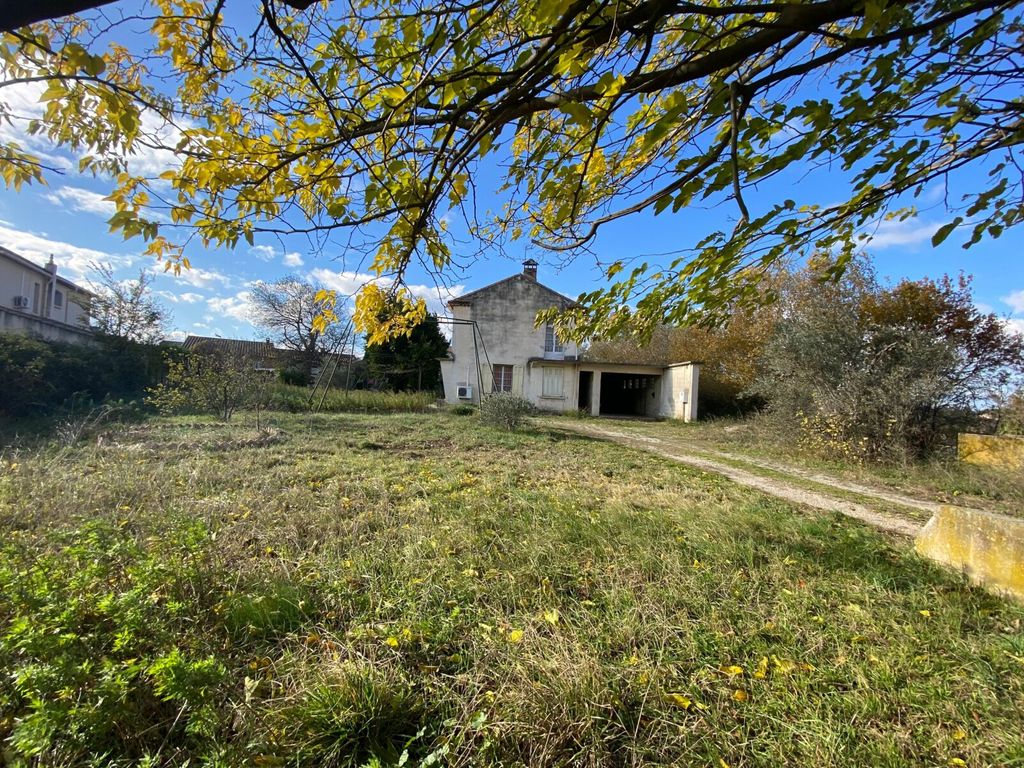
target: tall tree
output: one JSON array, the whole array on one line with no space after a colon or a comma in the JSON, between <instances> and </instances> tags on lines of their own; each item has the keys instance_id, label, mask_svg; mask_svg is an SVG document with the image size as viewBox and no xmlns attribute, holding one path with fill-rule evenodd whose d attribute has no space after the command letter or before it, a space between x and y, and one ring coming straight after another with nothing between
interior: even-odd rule
<instances>
[{"instance_id":1,"label":"tall tree","mask_svg":"<svg viewBox=\"0 0 1024 768\"><path fill-rule=\"evenodd\" d=\"M91 326L103 336L116 341L150 344L158 342L163 338L169 317L167 309L152 295L152 275L142 268L136 280L118 280L109 265L93 263L91 267L97 277L88 284L92 295L82 306L87 312Z\"/></svg>"},{"instance_id":2,"label":"tall tree","mask_svg":"<svg viewBox=\"0 0 1024 768\"><path fill-rule=\"evenodd\" d=\"M838 452L845 457L874 457L927 451L940 439L945 415L970 412L985 395L1024 374L1024 337L1011 331L997 316L980 312L974 305L969 279L904 281L891 288L880 285L869 265L857 261L839 283L822 282L820 270L828 271L828 262L819 262L803 272L784 291L782 315L764 354L762 371L753 388L765 398L782 426L791 425L816 447Z\"/></svg>"},{"instance_id":3,"label":"tall tree","mask_svg":"<svg viewBox=\"0 0 1024 768\"><path fill-rule=\"evenodd\" d=\"M437 315L428 314L424 320L413 326L409 331L376 344L367 344L364 357L370 378L390 389L412 391L434 391L440 388L441 378L439 359L448 353L449 342L441 331Z\"/></svg>"},{"instance_id":4,"label":"tall tree","mask_svg":"<svg viewBox=\"0 0 1024 768\"><path fill-rule=\"evenodd\" d=\"M268 332L273 340L281 346L294 352L299 366L308 377L319 364L325 354L340 354L350 334L349 327L336 320L326 324L318 322L324 308L323 287L294 277L284 277L272 283L258 282L250 289L250 301L254 312L253 323Z\"/></svg>"},{"instance_id":5,"label":"tall tree","mask_svg":"<svg viewBox=\"0 0 1024 768\"><path fill-rule=\"evenodd\" d=\"M631 215L730 201L736 217L727 227L699 232L675 260L651 266L605 265L611 286L586 295L561 320L575 338L717 315L738 301L753 303L763 298L733 276L745 268L763 269L797 249L819 248L841 253L834 269L844 269L865 227L930 184L952 182L962 195L948 200L950 220L933 237L939 243L963 225L967 245L1020 223L1022 181L1013 152L1024 138L1024 56L1019 45L1022 6L1009 0L829 0L709 4L669 0L412 1L400 4L260 0L258 15L246 16L233 0L150 0L147 13L108 4L102 14L42 23L6 34L0 47L4 86L43 82L44 111L25 126L81 153L81 168L116 175L114 229L150 239L149 253L188 265L178 246L188 230L207 242L232 245L264 233L340 236L371 244L373 272L392 277L391 294L400 290L408 265L416 260L443 275L449 269L454 235L445 225L459 215L484 245L530 241L570 259L587 250L604 225ZM830 203L798 198L802 190L780 176L793 167L844 170ZM44 178L45 161L8 142L0 171L10 186ZM133 168L130 154L144 145L169 147L178 161L156 182ZM754 205L747 191L776 181L776 199ZM375 304L361 318L376 317L381 297L371 289L358 300ZM51 11L86 6L89 2L50 2ZM17 112L4 105L0 120L18 120ZM132 35L132 50L109 43ZM967 166L989 172L957 175Z\"/></svg>"}]
</instances>

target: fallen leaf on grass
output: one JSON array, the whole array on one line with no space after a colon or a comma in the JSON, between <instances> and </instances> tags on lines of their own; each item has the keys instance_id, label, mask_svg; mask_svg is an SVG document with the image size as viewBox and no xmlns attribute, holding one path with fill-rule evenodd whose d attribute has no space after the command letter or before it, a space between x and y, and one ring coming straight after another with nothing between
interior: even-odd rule
<instances>
[{"instance_id":1,"label":"fallen leaf on grass","mask_svg":"<svg viewBox=\"0 0 1024 768\"><path fill-rule=\"evenodd\" d=\"M692 700L679 693L668 693L665 698L670 703L685 710L689 710L693 703Z\"/></svg>"},{"instance_id":2,"label":"fallen leaf on grass","mask_svg":"<svg viewBox=\"0 0 1024 768\"><path fill-rule=\"evenodd\" d=\"M763 656L758 663L753 673L753 677L756 679L763 679L767 676L768 662L768 658Z\"/></svg>"}]
</instances>

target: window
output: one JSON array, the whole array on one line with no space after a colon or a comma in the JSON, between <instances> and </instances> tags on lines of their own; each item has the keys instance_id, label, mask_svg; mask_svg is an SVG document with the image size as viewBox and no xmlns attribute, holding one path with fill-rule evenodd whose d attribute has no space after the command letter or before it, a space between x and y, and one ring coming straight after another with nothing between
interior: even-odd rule
<instances>
[{"instance_id":1,"label":"window","mask_svg":"<svg viewBox=\"0 0 1024 768\"><path fill-rule=\"evenodd\" d=\"M542 389L542 397L561 398L564 396L563 382L563 368L551 366L543 368Z\"/></svg>"},{"instance_id":2,"label":"window","mask_svg":"<svg viewBox=\"0 0 1024 768\"><path fill-rule=\"evenodd\" d=\"M57 289L54 294L54 306L60 309L63 305L63 293Z\"/></svg>"},{"instance_id":3,"label":"window","mask_svg":"<svg viewBox=\"0 0 1024 768\"><path fill-rule=\"evenodd\" d=\"M512 392L513 365L496 364L492 366L493 388L493 392Z\"/></svg>"},{"instance_id":4,"label":"window","mask_svg":"<svg viewBox=\"0 0 1024 768\"><path fill-rule=\"evenodd\" d=\"M555 354L561 355L564 352L563 343L559 340L552 324L548 323L545 327L545 345L544 349L546 355Z\"/></svg>"}]
</instances>

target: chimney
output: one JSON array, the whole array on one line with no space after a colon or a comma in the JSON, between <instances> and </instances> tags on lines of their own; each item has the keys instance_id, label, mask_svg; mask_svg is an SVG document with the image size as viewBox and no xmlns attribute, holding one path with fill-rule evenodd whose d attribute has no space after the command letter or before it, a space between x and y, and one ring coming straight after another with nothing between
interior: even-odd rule
<instances>
[{"instance_id":1,"label":"chimney","mask_svg":"<svg viewBox=\"0 0 1024 768\"><path fill-rule=\"evenodd\" d=\"M45 269L52 275L56 275L57 271L57 266L54 261L52 253L48 261L45 266Z\"/></svg>"},{"instance_id":2,"label":"chimney","mask_svg":"<svg viewBox=\"0 0 1024 768\"><path fill-rule=\"evenodd\" d=\"M528 259L522 263L524 268L523 274L533 280L537 279L538 262L532 259Z\"/></svg>"}]
</instances>

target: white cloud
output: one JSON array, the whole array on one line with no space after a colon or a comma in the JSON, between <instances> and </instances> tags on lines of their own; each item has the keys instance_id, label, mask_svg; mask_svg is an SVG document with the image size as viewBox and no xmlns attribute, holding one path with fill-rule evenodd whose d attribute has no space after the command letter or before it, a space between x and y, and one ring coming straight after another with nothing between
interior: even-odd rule
<instances>
[{"instance_id":1,"label":"white cloud","mask_svg":"<svg viewBox=\"0 0 1024 768\"><path fill-rule=\"evenodd\" d=\"M323 268L315 268L308 274L311 278L338 292L339 297L352 297L368 284L375 283L388 287L394 282L389 278L383 278L372 274L349 271L336 271ZM465 292L465 286L460 284L451 287L416 284L405 286L413 296L424 299L430 312L441 315L447 313L447 302Z\"/></svg>"},{"instance_id":2,"label":"white cloud","mask_svg":"<svg viewBox=\"0 0 1024 768\"><path fill-rule=\"evenodd\" d=\"M296 252L285 254L283 261L283 265L291 267L299 267L304 265L304 261L300 254Z\"/></svg>"},{"instance_id":3,"label":"white cloud","mask_svg":"<svg viewBox=\"0 0 1024 768\"><path fill-rule=\"evenodd\" d=\"M182 138L182 132L179 127L168 122L159 114L151 110L144 110L141 117L140 135L152 137L145 144L140 141L135 144L132 154L127 158L128 172L134 175L144 176L152 178L169 169L176 169L181 166L183 155L174 149ZM192 122L185 120L178 120L185 129L192 127Z\"/></svg>"},{"instance_id":4,"label":"white cloud","mask_svg":"<svg viewBox=\"0 0 1024 768\"><path fill-rule=\"evenodd\" d=\"M23 149L36 155L47 164L66 170L74 171L77 167L76 157L86 153L57 147L43 132L31 134L26 131L28 121L44 117L45 104L38 101L47 84L41 82L9 84L0 89L0 98L7 105L12 118L11 122L0 124L0 142L16 141ZM126 160L129 174L154 178L166 170L180 167L183 155L175 149L182 137L182 129L194 125L190 120L178 118L178 126L170 123L154 110L144 110L141 115L140 138Z\"/></svg>"},{"instance_id":5,"label":"white cloud","mask_svg":"<svg viewBox=\"0 0 1024 768\"><path fill-rule=\"evenodd\" d=\"M876 251L895 246L916 246L928 241L943 224L935 222L924 222L915 217L902 220L884 220L879 222L874 230L864 232L870 247Z\"/></svg>"},{"instance_id":6,"label":"white cloud","mask_svg":"<svg viewBox=\"0 0 1024 768\"><path fill-rule=\"evenodd\" d=\"M187 331L179 330L173 330L165 335L165 339L170 340L178 341L182 341L189 335Z\"/></svg>"},{"instance_id":7,"label":"white cloud","mask_svg":"<svg viewBox=\"0 0 1024 768\"><path fill-rule=\"evenodd\" d=\"M1003 321L1007 328L1014 332L1024 335L1024 318L1008 318Z\"/></svg>"},{"instance_id":8,"label":"white cloud","mask_svg":"<svg viewBox=\"0 0 1024 768\"><path fill-rule=\"evenodd\" d=\"M164 272L162 265L154 264L151 270L157 277L174 282L183 282L195 288L210 289L218 284L227 287L232 285L234 281L231 277L215 270L207 270L194 266L189 269L183 269L176 276L172 270Z\"/></svg>"},{"instance_id":9,"label":"white cloud","mask_svg":"<svg viewBox=\"0 0 1024 768\"><path fill-rule=\"evenodd\" d=\"M16 253L41 265L45 264L52 253L59 273L74 280L84 280L94 271L90 268L93 263L109 264L115 270L130 266L137 260L134 256L122 254L114 254L50 239L44 235L27 232L10 227L0 226L0 243Z\"/></svg>"},{"instance_id":10,"label":"white cloud","mask_svg":"<svg viewBox=\"0 0 1024 768\"><path fill-rule=\"evenodd\" d=\"M216 317L230 317L243 322L249 322L253 315L253 310L251 302L251 294L247 291L241 291L232 296L217 297L206 299L207 306Z\"/></svg>"},{"instance_id":11,"label":"white cloud","mask_svg":"<svg viewBox=\"0 0 1024 768\"><path fill-rule=\"evenodd\" d=\"M116 212L116 205L111 201L106 199L104 195L83 188L70 186L63 186L45 195L46 199L57 205L64 206L72 211L96 214L108 218Z\"/></svg>"},{"instance_id":12,"label":"white cloud","mask_svg":"<svg viewBox=\"0 0 1024 768\"><path fill-rule=\"evenodd\" d=\"M250 247L248 253L263 261L269 262L275 258L276 252L272 246L264 245L259 245L257 246Z\"/></svg>"},{"instance_id":13,"label":"white cloud","mask_svg":"<svg viewBox=\"0 0 1024 768\"><path fill-rule=\"evenodd\" d=\"M1012 308L1013 312L1017 313L1024 314L1024 289L1010 293L1009 295L1000 298L1003 302Z\"/></svg>"},{"instance_id":14,"label":"white cloud","mask_svg":"<svg viewBox=\"0 0 1024 768\"><path fill-rule=\"evenodd\" d=\"M174 303L194 304L204 300L205 298L202 294L187 292L177 293L172 291L162 290L156 292L156 295L165 300Z\"/></svg>"}]
</instances>

